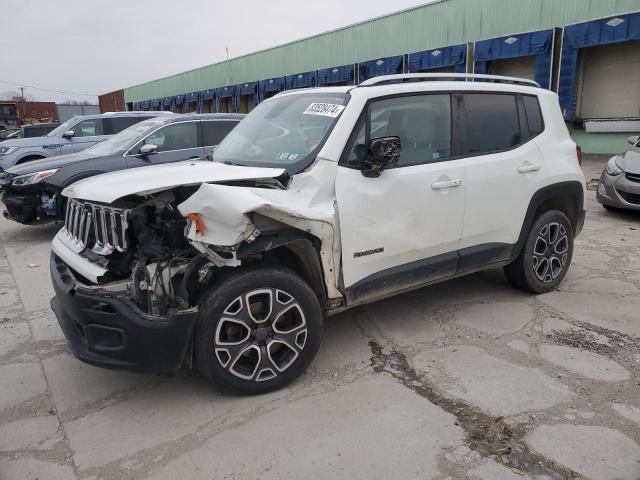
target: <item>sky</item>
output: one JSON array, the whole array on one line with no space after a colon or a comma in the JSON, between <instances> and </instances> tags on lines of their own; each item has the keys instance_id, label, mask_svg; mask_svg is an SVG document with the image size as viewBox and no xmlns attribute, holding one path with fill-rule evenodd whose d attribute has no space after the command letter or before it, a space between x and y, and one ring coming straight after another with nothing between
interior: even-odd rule
<instances>
[{"instance_id":1,"label":"sky","mask_svg":"<svg viewBox=\"0 0 640 480\"><path fill-rule=\"evenodd\" d=\"M22 84L26 96L42 101L88 100L97 103L97 95L224 60L227 46L231 58L424 3L428 0L325 0L313 2L301 0L245 1L184 0L0 0L2 19L0 60L0 97L11 91L19 92ZM69 92L62 93L39 90L31 87Z\"/></svg>"}]
</instances>

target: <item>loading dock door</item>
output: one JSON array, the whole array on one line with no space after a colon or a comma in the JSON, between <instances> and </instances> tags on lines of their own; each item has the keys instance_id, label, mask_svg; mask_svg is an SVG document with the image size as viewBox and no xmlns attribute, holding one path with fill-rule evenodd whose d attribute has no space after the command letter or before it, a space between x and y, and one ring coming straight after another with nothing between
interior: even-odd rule
<instances>
[{"instance_id":1,"label":"loading dock door","mask_svg":"<svg viewBox=\"0 0 640 480\"><path fill-rule=\"evenodd\" d=\"M491 61L488 67L488 73L496 75L508 76L535 80L535 57L531 56L526 57L520 57Z\"/></svg>"},{"instance_id":2,"label":"loading dock door","mask_svg":"<svg viewBox=\"0 0 640 480\"><path fill-rule=\"evenodd\" d=\"M579 118L586 119L640 118L640 41L632 41L623 43L584 48L580 53L580 63L578 77L578 89L577 114Z\"/></svg>"}]
</instances>

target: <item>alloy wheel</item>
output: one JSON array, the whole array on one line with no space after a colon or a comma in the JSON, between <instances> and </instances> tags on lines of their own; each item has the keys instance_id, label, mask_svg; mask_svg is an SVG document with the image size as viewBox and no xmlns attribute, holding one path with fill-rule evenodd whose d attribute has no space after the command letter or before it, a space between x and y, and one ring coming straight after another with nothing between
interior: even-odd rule
<instances>
[{"instance_id":1,"label":"alloy wheel","mask_svg":"<svg viewBox=\"0 0 640 480\"><path fill-rule=\"evenodd\" d=\"M244 380L263 381L272 379L287 370L295 361L305 347L307 335L307 325L304 313L300 304L290 293L274 288L264 288L250 291L239 296L227 305L217 325L214 340L214 350L217 360L223 368L235 376Z\"/></svg>"},{"instance_id":2,"label":"alloy wheel","mask_svg":"<svg viewBox=\"0 0 640 480\"><path fill-rule=\"evenodd\" d=\"M532 265L533 271L537 279L544 283L549 283L554 281L563 271L566 265L569 249L569 241L566 228L558 222L552 222L543 226L540 230L535 241L532 256Z\"/></svg>"}]
</instances>

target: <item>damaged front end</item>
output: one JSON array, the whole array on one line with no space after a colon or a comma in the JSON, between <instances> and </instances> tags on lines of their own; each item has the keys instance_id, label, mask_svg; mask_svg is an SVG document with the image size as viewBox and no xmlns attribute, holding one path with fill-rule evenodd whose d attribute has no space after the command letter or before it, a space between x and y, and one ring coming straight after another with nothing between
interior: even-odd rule
<instances>
[{"instance_id":1,"label":"damaged front end","mask_svg":"<svg viewBox=\"0 0 640 480\"><path fill-rule=\"evenodd\" d=\"M3 214L5 218L27 225L43 224L55 221L59 216L58 205L59 193L51 191L42 190L38 188L17 189L7 185L4 190L2 198L5 207Z\"/></svg>"},{"instance_id":2,"label":"damaged front end","mask_svg":"<svg viewBox=\"0 0 640 480\"><path fill-rule=\"evenodd\" d=\"M124 196L108 203L68 198L64 225L54 240L51 271L56 295L51 304L77 358L96 365L144 371L172 372L191 359L191 345L201 297L223 275L230 270L260 262L283 265L296 271L309 283L323 305L339 307L342 295L336 285L333 203L307 192L318 193L314 188L305 188L303 177L297 190L292 189L287 175L252 180L232 180L159 188Z\"/></svg>"}]
</instances>

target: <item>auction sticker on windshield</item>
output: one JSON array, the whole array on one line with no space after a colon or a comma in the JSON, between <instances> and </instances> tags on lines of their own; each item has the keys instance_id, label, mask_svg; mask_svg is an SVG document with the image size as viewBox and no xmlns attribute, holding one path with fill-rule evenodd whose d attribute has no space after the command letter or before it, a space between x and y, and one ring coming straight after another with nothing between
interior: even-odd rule
<instances>
[{"instance_id":1,"label":"auction sticker on windshield","mask_svg":"<svg viewBox=\"0 0 640 480\"><path fill-rule=\"evenodd\" d=\"M304 114L325 116L335 118L344 110L345 106L336 104L324 103L313 103L303 112Z\"/></svg>"}]
</instances>

